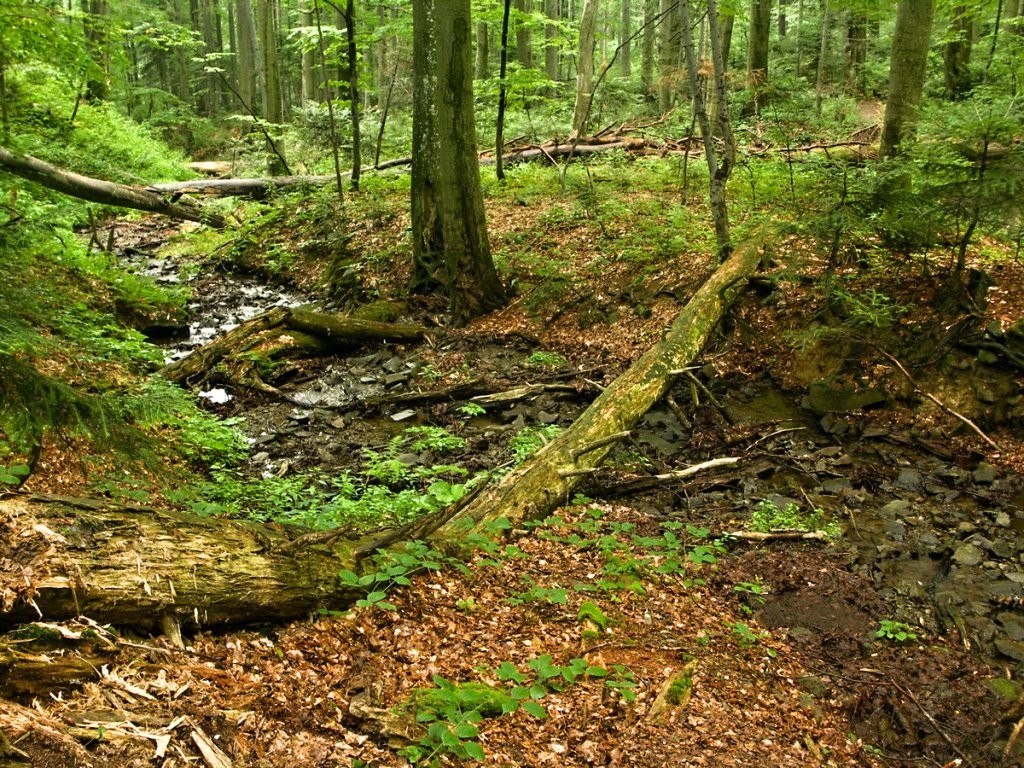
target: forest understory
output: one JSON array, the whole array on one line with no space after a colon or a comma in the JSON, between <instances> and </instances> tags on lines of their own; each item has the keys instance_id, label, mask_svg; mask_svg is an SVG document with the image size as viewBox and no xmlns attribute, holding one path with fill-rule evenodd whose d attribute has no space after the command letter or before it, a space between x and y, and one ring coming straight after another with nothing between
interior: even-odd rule
<instances>
[{"instance_id":1,"label":"forest understory","mask_svg":"<svg viewBox=\"0 0 1024 768\"><path fill-rule=\"evenodd\" d=\"M794 236L771 244L761 269L700 357L572 498L546 519L477 537L470 555L420 545L360 571L375 576L360 609L284 623L246 615L244 631L181 623L183 635L118 633L79 621L29 624L8 636L5 693L29 708L5 710L7 761L47 765L185 765L400 765L411 759L483 758L496 765L892 765L922 758L933 765L1012 765L1017 763L1024 633L1017 616L1022 599L1021 373L1011 357L1024 340L1015 313L1024 303L1024 266L1013 260L977 267L992 279L981 310L953 318L939 309L941 285L920 280L920 264L892 273L883 287L862 265L845 266L846 304L823 305L815 286L826 266L811 245ZM711 264L687 274L620 261L609 270L598 252L626 221L612 225L513 195L490 210L493 239L572 261L528 270L511 305L458 331L435 326L443 307L430 297L363 303L363 316L430 328L424 342L353 344L348 353L312 344L271 365L270 339L189 378L220 417L238 417L253 449L235 477L274 478L287 496L289 478L342 477L365 468L369 450L397 488L410 473L451 479L439 465L459 465L469 473L506 465L548 440L648 347L710 272ZM208 242L203 265L182 271L198 244L155 219L107 223L118 259L169 284L190 282L193 341L167 341L169 358L213 337L199 328L232 325L272 305L305 305L322 279L310 258L274 271L272 241L300 252L320 225L303 219L301 202L289 221L256 228L224 272L223 246ZM89 513L75 507L95 470L55 443L46 445L27 484L5 500L4 571L10 601L83 546ZM353 254L399 240L406 221L382 199L377 220L360 228L347 246ZM356 285L368 295L400 296L407 277L395 261L364 263ZM874 290L901 313L899 327L850 323ZM108 508L132 507L130 495L110 487ZM672 474L713 459L730 459L686 477ZM39 669L67 665L67 670L42 684ZM297 512L305 502L297 495L273 502ZM147 495L146 509L167 501ZM539 232L535 221L559 221Z\"/></svg>"}]
</instances>

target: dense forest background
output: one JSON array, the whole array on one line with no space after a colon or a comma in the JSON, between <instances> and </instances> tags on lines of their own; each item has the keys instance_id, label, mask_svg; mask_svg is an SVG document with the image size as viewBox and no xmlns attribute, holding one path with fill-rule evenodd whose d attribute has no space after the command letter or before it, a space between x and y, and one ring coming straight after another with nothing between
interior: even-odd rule
<instances>
[{"instance_id":1,"label":"dense forest background","mask_svg":"<svg viewBox=\"0 0 1024 768\"><path fill-rule=\"evenodd\" d=\"M1009 765L1022 750L1024 535L1019 474L1024 467L1024 256L1024 0L717 0L159 0L0 0L0 628L65 618L0 638L0 707L0 759L44 743L69 764L121 765L171 741L208 764L445 764L472 759L506 764L627 762L655 766L696 754L783 765L888 765L925 755L935 764ZM124 641L81 615L142 635ZM56 690L44 712L17 706Z\"/></svg>"}]
</instances>

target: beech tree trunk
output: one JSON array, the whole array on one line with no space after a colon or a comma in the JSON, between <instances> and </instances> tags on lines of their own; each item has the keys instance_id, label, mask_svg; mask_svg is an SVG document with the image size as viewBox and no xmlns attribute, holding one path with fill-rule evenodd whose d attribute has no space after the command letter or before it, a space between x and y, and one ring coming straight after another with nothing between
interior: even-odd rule
<instances>
[{"instance_id":1,"label":"beech tree trunk","mask_svg":"<svg viewBox=\"0 0 1024 768\"><path fill-rule=\"evenodd\" d=\"M890 157L898 154L903 141L912 135L916 121L926 73L927 58L934 10L934 0L900 0L898 4L896 26L893 39L890 66L889 87L880 142L879 153L881 157Z\"/></svg>"},{"instance_id":2,"label":"beech tree trunk","mask_svg":"<svg viewBox=\"0 0 1024 768\"><path fill-rule=\"evenodd\" d=\"M192 204L169 199L151 190L88 177L59 168L36 158L25 155L18 155L0 146L0 170L25 178L59 192L95 203L155 212L174 218L195 221L217 228L225 228L226 222L220 215L206 211Z\"/></svg>"},{"instance_id":3,"label":"beech tree trunk","mask_svg":"<svg viewBox=\"0 0 1024 768\"><path fill-rule=\"evenodd\" d=\"M575 103L571 129L571 136L575 138L585 134L591 110L593 98L594 59L596 39L598 0L584 0L579 37L579 55L577 69L577 82Z\"/></svg>"}]
</instances>

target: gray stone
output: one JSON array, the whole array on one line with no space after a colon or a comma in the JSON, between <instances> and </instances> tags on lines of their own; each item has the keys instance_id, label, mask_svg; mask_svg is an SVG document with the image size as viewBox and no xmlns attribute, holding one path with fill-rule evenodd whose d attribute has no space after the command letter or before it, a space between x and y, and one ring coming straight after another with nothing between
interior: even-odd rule
<instances>
[{"instance_id":1,"label":"gray stone","mask_svg":"<svg viewBox=\"0 0 1024 768\"><path fill-rule=\"evenodd\" d=\"M915 491L922 489L922 477L920 472L915 469L909 468L903 468L900 472L895 482L895 486Z\"/></svg>"},{"instance_id":2,"label":"gray stone","mask_svg":"<svg viewBox=\"0 0 1024 768\"><path fill-rule=\"evenodd\" d=\"M959 546L955 551L953 557L954 562L962 566L972 566L979 565L983 560L983 552L979 547L971 543L966 543Z\"/></svg>"},{"instance_id":3,"label":"gray stone","mask_svg":"<svg viewBox=\"0 0 1024 768\"><path fill-rule=\"evenodd\" d=\"M911 502L901 499L897 499L889 502L881 507L876 514L883 519L892 520L898 517L906 517L912 514L913 506Z\"/></svg>"},{"instance_id":4,"label":"gray stone","mask_svg":"<svg viewBox=\"0 0 1024 768\"><path fill-rule=\"evenodd\" d=\"M906 534L906 525L902 522L890 522L885 525L885 532L886 536L895 541L900 542L904 541Z\"/></svg>"},{"instance_id":5,"label":"gray stone","mask_svg":"<svg viewBox=\"0 0 1024 768\"><path fill-rule=\"evenodd\" d=\"M822 483L822 492L832 494L840 494L844 493L852 488L850 480L844 477L842 478L830 478Z\"/></svg>"},{"instance_id":6,"label":"gray stone","mask_svg":"<svg viewBox=\"0 0 1024 768\"><path fill-rule=\"evenodd\" d=\"M992 465L986 462L980 462L972 473L972 477L975 483L982 484L992 484L996 479L996 470Z\"/></svg>"},{"instance_id":7,"label":"gray stone","mask_svg":"<svg viewBox=\"0 0 1024 768\"><path fill-rule=\"evenodd\" d=\"M1004 559L1011 559L1015 553L1014 549L1007 540L999 539L991 543L991 544L988 548L991 553L997 557Z\"/></svg>"},{"instance_id":8,"label":"gray stone","mask_svg":"<svg viewBox=\"0 0 1024 768\"><path fill-rule=\"evenodd\" d=\"M407 420L415 416L417 411L411 409L407 409L398 412L391 415L390 418L393 421L399 422Z\"/></svg>"},{"instance_id":9,"label":"gray stone","mask_svg":"<svg viewBox=\"0 0 1024 768\"><path fill-rule=\"evenodd\" d=\"M1008 637L998 636L995 640L995 647L1001 654L1016 661L1024 661L1024 642L1012 639Z\"/></svg>"}]
</instances>

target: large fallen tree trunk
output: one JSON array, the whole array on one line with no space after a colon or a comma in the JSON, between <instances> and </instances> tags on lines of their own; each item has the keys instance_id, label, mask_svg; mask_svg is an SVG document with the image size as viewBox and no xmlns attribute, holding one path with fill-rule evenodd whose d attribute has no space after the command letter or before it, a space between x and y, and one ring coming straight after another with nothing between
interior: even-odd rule
<instances>
[{"instance_id":1,"label":"large fallen tree trunk","mask_svg":"<svg viewBox=\"0 0 1024 768\"><path fill-rule=\"evenodd\" d=\"M1 573L6 610L0 612L0 628L38 619L53 621L82 615L117 626L170 631L180 624L204 626L286 620L306 616L320 608L342 609L361 595L340 583L337 572L353 566L352 550L358 543L339 538L300 547L289 546L293 540L282 526L125 507L93 500L8 498L0 503L0 546L6 566Z\"/></svg>"},{"instance_id":2,"label":"large fallen tree trunk","mask_svg":"<svg viewBox=\"0 0 1024 768\"><path fill-rule=\"evenodd\" d=\"M513 523L542 515L568 500L581 479L594 471L615 445L617 437L627 434L652 406L664 396L676 375L699 354L728 307L756 268L760 260L759 246L747 244L738 248L703 285L685 306L661 341L647 352L609 386L569 428L497 484L485 490L460 512L458 518L479 521L506 517Z\"/></svg>"},{"instance_id":3,"label":"large fallen tree trunk","mask_svg":"<svg viewBox=\"0 0 1024 768\"><path fill-rule=\"evenodd\" d=\"M231 179L200 179L150 185L149 189L164 195L181 194L191 194L212 197L223 197L238 196L261 199L279 190L300 185L322 186L336 183L336 177L332 175L315 176L302 175L295 176ZM626 137L617 140L570 143L554 143L518 149L503 155L503 163L510 164L567 157L580 157L616 149L635 151L661 149L648 139ZM373 170L381 170L411 164L412 158L398 158L376 166ZM482 154L479 161L483 165L494 164L494 156Z\"/></svg>"},{"instance_id":4,"label":"large fallen tree trunk","mask_svg":"<svg viewBox=\"0 0 1024 768\"><path fill-rule=\"evenodd\" d=\"M146 188L136 187L93 178L70 172L30 156L18 155L0 146L0 169L35 182L64 194L100 204L141 210L158 213L174 218L199 222L215 228L222 228L227 225L223 217L200 208L191 203L183 203Z\"/></svg>"}]
</instances>

